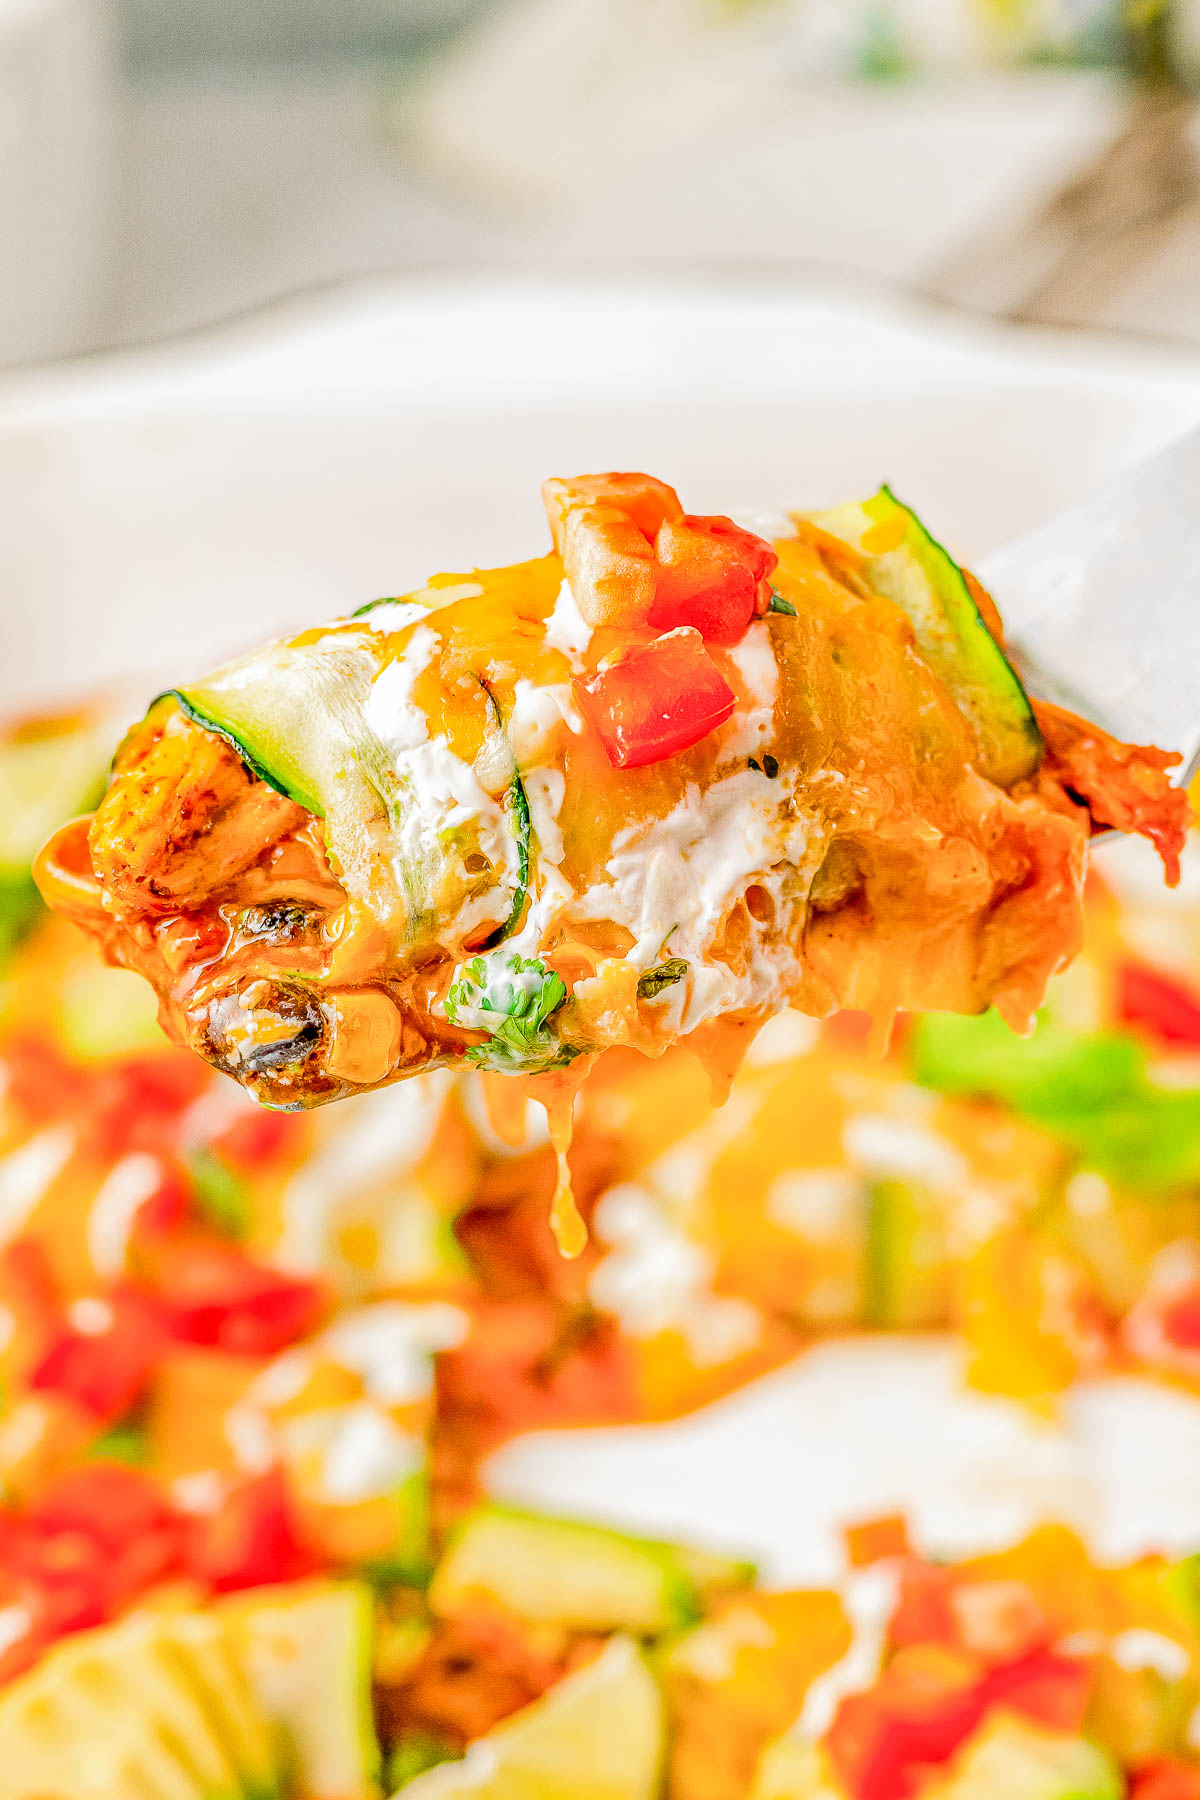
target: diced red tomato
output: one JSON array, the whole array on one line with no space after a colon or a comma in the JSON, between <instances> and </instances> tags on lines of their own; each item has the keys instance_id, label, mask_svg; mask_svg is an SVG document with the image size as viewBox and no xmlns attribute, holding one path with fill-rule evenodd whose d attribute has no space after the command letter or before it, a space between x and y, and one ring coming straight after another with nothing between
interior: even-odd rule
<instances>
[{"instance_id":1,"label":"diced red tomato","mask_svg":"<svg viewBox=\"0 0 1200 1800\"><path fill-rule=\"evenodd\" d=\"M945 1761L969 1735L981 1716L978 1665L970 1658L939 1646L921 1645L899 1651L872 1691L842 1699L826 1740L831 1762L854 1800L906 1800L917 1791L923 1767Z\"/></svg>"},{"instance_id":2,"label":"diced red tomato","mask_svg":"<svg viewBox=\"0 0 1200 1800\"><path fill-rule=\"evenodd\" d=\"M219 1137L214 1144L224 1158L241 1170L258 1170L290 1151L299 1147L305 1128L304 1120L296 1115L256 1108L238 1117Z\"/></svg>"},{"instance_id":3,"label":"diced red tomato","mask_svg":"<svg viewBox=\"0 0 1200 1800\"><path fill-rule=\"evenodd\" d=\"M329 1294L321 1282L280 1272L258 1263L229 1242L199 1233L187 1233L156 1247L146 1258L148 1278L163 1307L170 1334L183 1342L215 1346L240 1355L269 1355L310 1334L320 1322L328 1306Z\"/></svg>"},{"instance_id":4,"label":"diced red tomato","mask_svg":"<svg viewBox=\"0 0 1200 1800\"><path fill-rule=\"evenodd\" d=\"M182 1526L152 1478L122 1465L97 1462L65 1474L34 1507L11 1522L3 1540L4 1574L20 1584L44 1638L103 1622L123 1609L137 1594L178 1567Z\"/></svg>"},{"instance_id":5,"label":"diced red tomato","mask_svg":"<svg viewBox=\"0 0 1200 1800\"><path fill-rule=\"evenodd\" d=\"M20 1337L23 1356L33 1363L44 1354L60 1325L61 1315L54 1278L43 1246L32 1238L17 1238L0 1250L0 1298Z\"/></svg>"},{"instance_id":6,"label":"diced red tomato","mask_svg":"<svg viewBox=\"0 0 1200 1800\"><path fill-rule=\"evenodd\" d=\"M953 1573L949 1568L912 1558L902 1567L897 1604L889 1628L890 1642L898 1647L924 1643L956 1644L957 1628L951 1602Z\"/></svg>"},{"instance_id":7,"label":"diced red tomato","mask_svg":"<svg viewBox=\"0 0 1200 1800\"><path fill-rule=\"evenodd\" d=\"M169 1146L178 1117L200 1094L210 1077L200 1060L181 1050L128 1058L104 1070L96 1085L92 1116L89 1122L89 1141L99 1156L113 1159L136 1150L160 1151Z\"/></svg>"},{"instance_id":8,"label":"diced red tomato","mask_svg":"<svg viewBox=\"0 0 1200 1800\"><path fill-rule=\"evenodd\" d=\"M907 1800L920 1790L927 1767L948 1760L993 1707L1003 1707L1053 1729L1076 1734L1081 1728L1093 1680L1089 1663L1040 1649L1011 1663L987 1670L980 1660L964 1652L937 1644L917 1644L898 1650L872 1690L842 1700L826 1741L831 1759L854 1800Z\"/></svg>"},{"instance_id":9,"label":"diced red tomato","mask_svg":"<svg viewBox=\"0 0 1200 1800\"><path fill-rule=\"evenodd\" d=\"M1200 1046L1200 997L1184 982L1145 963L1129 959L1117 969L1116 1010L1122 1022L1142 1027L1164 1045Z\"/></svg>"},{"instance_id":10,"label":"diced red tomato","mask_svg":"<svg viewBox=\"0 0 1200 1800\"><path fill-rule=\"evenodd\" d=\"M868 1567L877 1562L894 1558L908 1558L912 1555L906 1519L903 1514L892 1514L845 1527L843 1535L849 1564L853 1569Z\"/></svg>"},{"instance_id":11,"label":"diced red tomato","mask_svg":"<svg viewBox=\"0 0 1200 1800\"><path fill-rule=\"evenodd\" d=\"M7 1101L32 1121L76 1115L86 1103L91 1083L88 1073L53 1044L32 1032L19 1031L7 1036L4 1059Z\"/></svg>"},{"instance_id":12,"label":"diced red tomato","mask_svg":"<svg viewBox=\"0 0 1200 1800\"><path fill-rule=\"evenodd\" d=\"M562 1425L632 1420L638 1412L636 1371L629 1343L611 1318L537 1301L474 1302L470 1332L465 1342L437 1357L436 1377L441 1438L469 1439L473 1446L489 1448L516 1432Z\"/></svg>"},{"instance_id":13,"label":"diced red tomato","mask_svg":"<svg viewBox=\"0 0 1200 1800\"><path fill-rule=\"evenodd\" d=\"M576 684L580 705L599 736L614 768L636 768L662 761L695 745L731 716L737 698L706 651L700 632L688 628L675 630L646 644L634 646L585 684Z\"/></svg>"},{"instance_id":14,"label":"diced red tomato","mask_svg":"<svg viewBox=\"0 0 1200 1800\"><path fill-rule=\"evenodd\" d=\"M1179 1290L1164 1297L1159 1308L1159 1320L1163 1336L1172 1345L1183 1350L1200 1350L1200 1285Z\"/></svg>"},{"instance_id":15,"label":"diced red tomato","mask_svg":"<svg viewBox=\"0 0 1200 1800\"><path fill-rule=\"evenodd\" d=\"M187 1222L193 1211L191 1196L188 1184L179 1169L164 1166L162 1182L137 1210L132 1226L131 1239L134 1244L141 1240L169 1235L176 1232Z\"/></svg>"},{"instance_id":16,"label":"diced red tomato","mask_svg":"<svg viewBox=\"0 0 1200 1800\"><path fill-rule=\"evenodd\" d=\"M1129 1800L1200 1800L1200 1765L1172 1758L1158 1760L1138 1773L1131 1784Z\"/></svg>"},{"instance_id":17,"label":"diced red tomato","mask_svg":"<svg viewBox=\"0 0 1200 1800\"><path fill-rule=\"evenodd\" d=\"M753 617L766 611L770 598L769 578L779 560L771 544L724 517L686 515L663 523L654 542L659 566L648 623L661 632L684 626L696 628L707 641L729 645L739 643Z\"/></svg>"},{"instance_id":18,"label":"diced red tomato","mask_svg":"<svg viewBox=\"0 0 1200 1800\"><path fill-rule=\"evenodd\" d=\"M71 1319L83 1322L65 1324L29 1378L32 1389L63 1394L101 1421L113 1421L129 1411L146 1388L167 1339L162 1309L150 1296L129 1287L118 1289L109 1298L80 1301L72 1308ZM95 1314L94 1329L88 1322L89 1308Z\"/></svg>"},{"instance_id":19,"label":"diced red tomato","mask_svg":"<svg viewBox=\"0 0 1200 1800\"><path fill-rule=\"evenodd\" d=\"M322 1563L299 1534L282 1471L275 1469L244 1481L230 1490L217 1512L193 1520L186 1554L188 1572L215 1590L224 1591L296 1579L315 1572Z\"/></svg>"},{"instance_id":20,"label":"diced red tomato","mask_svg":"<svg viewBox=\"0 0 1200 1800\"><path fill-rule=\"evenodd\" d=\"M1086 1660L1062 1655L1048 1649L1038 1649L1012 1663L993 1669L986 1678L981 1693L984 1711L993 1706L1001 1706L1017 1712L1045 1727L1069 1733L1081 1731L1093 1683L1092 1667Z\"/></svg>"}]
</instances>

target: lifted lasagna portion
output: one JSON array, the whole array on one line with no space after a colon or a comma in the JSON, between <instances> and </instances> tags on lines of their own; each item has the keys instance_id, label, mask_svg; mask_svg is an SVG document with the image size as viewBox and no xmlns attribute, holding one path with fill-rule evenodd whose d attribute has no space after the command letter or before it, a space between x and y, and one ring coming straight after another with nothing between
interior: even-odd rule
<instances>
[{"instance_id":1,"label":"lifted lasagna portion","mask_svg":"<svg viewBox=\"0 0 1200 1800\"><path fill-rule=\"evenodd\" d=\"M508 569L436 577L426 589L271 645L158 699L122 744L99 811L64 828L43 851L37 876L50 903L84 923L110 956L153 982L169 1029L273 1107L310 1106L442 1063L527 1075L572 1068L613 1044L655 1055L682 1038L723 1071L764 1018L789 1004L818 1017L846 1007L871 1012L884 1035L898 1010L998 1008L1018 1031L1029 1025L1049 975L1078 949L1087 841L1095 820L1154 834L1172 873L1188 810L1165 774L1175 757L1127 747L1030 703L1004 654L992 604L889 491L816 519L796 517L773 544L725 519L686 516L673 490L647 476L613 474L546 483L554 553Z\"/></svg>"}]
</instances>

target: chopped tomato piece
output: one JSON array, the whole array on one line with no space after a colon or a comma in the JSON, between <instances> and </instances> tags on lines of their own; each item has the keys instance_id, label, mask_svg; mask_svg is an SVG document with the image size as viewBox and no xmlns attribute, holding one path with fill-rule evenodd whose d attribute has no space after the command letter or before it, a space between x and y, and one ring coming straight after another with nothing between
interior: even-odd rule
<instances>
[{"instance_id":1,"label":"chopped tomato piece","mask_svg":"<svg viewBox=\"0 0 1200 1800\"><path fill-rule=\"evenodd\" d=\"M161 1308L147 1295L128 1287L105 1299L86 1299L73 1305L69 1318L31 1374L31 1388L64 1395L101 1421L112 1421L129 1411L141 1395L156 1367L167 1337Z\"/></svg>"},{"instance_id":2,"label":"chopped tomato piece","mask_svg":"<svg viewBox=\"0 0 1200 1800\"><path fill-rule=\"evenodd\" d=\"M978 1665L970 1658L935 1645L921 1645L898 1651L873 1690L842 1699L826 1740L832 1764L854 1800L906 1800L918 1791L924 1766L944 1762L973 1730L981 1715Z\"/></svg>"},{"instance_id":3,"label":"chopped tomato piece","mask_svg":"<svg viewBox=\"0 0 1200 1800\"><path fill-rule=\"evenodd\" d=\"M209 1078L202 1064L183 1050L128 1058L106 1070L97 1084L94 1113L88 1131L97 1154L113 1159L133 1151L161 1151L167 1147L179 1116L201 1093Z\"/></svg>"},{"instance_id":4,"label":"chopped tomato piece","mask_svg":"<svg viewBox=\"0 0 1200 1800\"><path fill-rule=\"evenodd\" d=\"M147 1256L149 1278L164 1307L170 1334L181 1341L214 1346L242 1355L269 1355L310 1334L319 1324L329 1304L326 1289L320 1281L282 1273L258 1263L227 1241L190 1232L154 1248Z\"/></svg>"},{"instance_id":5,"label":"chopped tomato piece","mask_svg":"<svg viewBox=\"0 0 1200 1800\"><path fill-rule=\"evenodd\" d=\"M1166 1298L1160 1307L1159 1320L1163 1335L1170 1344L1181 1349L1200 1350L1200 1284L1179 1291Z\"/></svg>"},{"instance_id":6,"label":"chopped tomato piece","mask_svg":"<svg viewBox=\"0 0 1200 1800\"><path fill-rule=\"evenodd\" d=\"M1200 1765L1173 1758L1166 1758L1156 1761L1137 1775L1131 1784L1129 1800L1200 1800Z\"/></svg>"},{"instance_id":7,"label":"chopped tomato piece","mask_svg":"<svg viewBox=\"0 0 1200 1800\"><path fill-rule=\"evenodd\" d=\"M662 761L695 745L732 715L736 697L705 649L700 632L682 627L643 645L634 646L586 684L576 684L580 704L601 740L611 763L618 768L635 768Z\"/></svg>"},{"instance_id":8,"label":"chopped tomato piece","mask_svg":"<svg viewBox=\"0 0 1200 1800\"><path fill-rule=\"evenodd\" d=\"M240 1169L249 1171L259 1169L303 1143L304 1122L298 1115L270 1111L257 1107L236 1119L221 1135L213 1147L218 1149L223 1157Z\"/></svg>"},{"instance_id":9,"label":"chopped tomato piece","mask_svg":"<svg viewBox=\"0 0 1200 1800\"><path fill-rule=\"evenodd\" d=\"M195 1519L186 1549L188 1572L218 1592L292 1580L315 1572L322 1565L310 1547L300 1539L282 1470L276 1469L246 1480L230 1490L217 1512Z\"/></svg>"},{"instance_id":10,"label":"chopped tomato piece","mask_svg":"<svg viewBox=\"0 0 1200 1800\"><path fill-rule=\"evenodd\" d=\"M177 1231L186 1223L192 1212L192 1202L188 1185L177 1169L164 1167L162 1182L138 1208L132 1226L132 1238L135 1244L140 1239L166 1236Z\"/></svg>"},{"instance_id":11,"label":"chopped tomato piece","mask_svg":"<svg viewBox=\"0 0 1200 1800\"><path fill-rule=\"evenodd\" d=\"M948 1568L912 1558L902 1567L897 1605L889 1627L890 1642L899 1647L923 1643L955 1644L957 1637L957 1627L951 1602L954 1573Z\"/></svg>"},{"instance_id":12,"label":"chopped tomato piece","mask_svg":"<svg viewBox=\"0 0 1200 1800\"><path fill-rule=\"evenodd\" d=\"M842 1700L826 1740L831 1760L854 1800L907 1800L921 1789L928 1766L947 1761L993 1707L1014 1711L1049 1728L1075 1734L1081 1729L1093 1681L1090 1663L1042 1649L987 1671L980 1660L962 1651L935 1644L918 1644L899 1649L872 1690Z\"/></svg>"},{"instance_id":13,"label":"chopped tomato piece","mask_svg":"<svg viewBox=\"0 0 1200 1800\"><path fill-rule=\"evenodd\" d=\"M707 641L729 645L739 643L752 619L766 611L770 600L769 578L779 560L771 544L722 516L702 517L686 515L677 520L667 520L658 532L655 548L659 565L648 623L661 632L685 626L697 629Z\"/></svg>"},{"instance_id":14,"label":"chopped tomato piece","mask_svg":"<svg viewBox=\"0 0 1200 1800\"><path fill-rule=\"evenodd\" d=\"M11 1342L21 1342L23 1368L45 1352L60 1324L61 1314L55 1282L44 1247L33 1238L17 1238L0 1250L0 1302L15 1325Z\"/></svg>"},{"instance_id":15,"label":"chopped tomato piece","mask_svg":"<svg viewBox=\"0 0 1200 1800\"><path fill-rule=\"evenodd\" d=\"M30 1031L19 1030L6 1035L5 1054L6 1101L31 1120L73 1116L87 1103L90 1082L84 1069L54 1045Z\"/></svg>"},{"instance_id":16,"label":"chopped tomato piece","mask_svg":"<svg viewBox=\"0 0 1200 1800\"><path fill-rule=\"evenodd\" d=\"M4 1571L32 1589L33 1609L43 1635L50 1637L98 1623L115 1615L145 1588L172 1571L178 1564L181 1539L180 1523L152 1478L122 1465L96 1463L65 1474L35 1506L14 1521L4 1543Z\"/></svg>"},{"instance_id":17,"label":"chopped tomato piece","mask_svg":"<svg viewBox=\"0 0 1200 1800\"><path fill-rule=\"evenodd\" d=\"M862 1568L887 1559L910 1557L912 1553L905 1516L901 1514L892 1514L845 1527L843 1534L849 1563L852 1568Z\"/></svg>"},{"instance_id":18,"label":"chopped tomato piece","mask_svg":"<svg viewBox=\"0 0 1200 1800\"><path fill-rule=\"evenodd\" d=\"M1118 968L1116 1004L1118 1016L1121 1022L1143 1027L1162 1043L1172 1045L1200 1046L1200 998L1183 982L1147 964L1128 959Z\"/></svg>"},{"instance_id":19,"label":"chopped tomato piece","mask_svg":"<svg viewBox=\"0 0 1200 1800\"><path fill-rule=\"evenodd\" d=\"M1047 1728L1077 1734L1082 1728L1093 1683L1093 1670L1088 1661L1041 1648L1014 1662L992 1670L983 1684L982 1695L984 1707L1001 1706L1019 1713Z\"/></svg>"}]
</instances>

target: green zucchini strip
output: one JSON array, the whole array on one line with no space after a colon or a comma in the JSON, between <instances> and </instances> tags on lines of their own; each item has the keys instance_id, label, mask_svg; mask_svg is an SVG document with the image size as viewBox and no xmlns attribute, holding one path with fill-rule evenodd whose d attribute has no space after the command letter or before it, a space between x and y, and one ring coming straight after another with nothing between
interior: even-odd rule
<instances>
[{"instance_id":1,"label":"green zucchini strip","mask_svg":"<svg viewBox=\"0 0 1200 1800\"><path fill-rule=\"evenodd\" d=\"M532 826L528 796L509 742L500 707L489 684L480 676L480 682L490 702L497 726L509 747L512 758L513 775L505 796L505 809L509 816L517 848L518 866L518 880L509 916L485 941L481 948L486 951L494 948L516 932L524 912L529 890Z\"/></svg>"},{"instance_id":2,"label":"green zucchini strip","mask_svg":"<svg viewBox=\"0 0 1200 1800\"><path fill-rule=\"evenodd\" d=\"M978 751L977 767L998 786L1009 787L1035 772L1045 750L1030 702L1016 673L981 614L961 568L912 511L885 485L872 498L812 516L815 524L853 546L863 556L871 589L897 603L910 617L921 656L946 687L972 727ZM867 549L864 538L890 524L897 534L894 544L882 550Z\"/></svg>"}]
</instances>

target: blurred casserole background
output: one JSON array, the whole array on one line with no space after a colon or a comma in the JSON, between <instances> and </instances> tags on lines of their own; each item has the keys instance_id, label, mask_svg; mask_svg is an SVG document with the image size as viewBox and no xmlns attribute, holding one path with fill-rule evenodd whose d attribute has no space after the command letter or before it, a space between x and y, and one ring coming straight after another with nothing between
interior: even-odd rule
<instances>
[{"instance_id":1,"label":"blurred casserole background","mask_svg":"<svg viewBox=\"0 0 1200 1800\"><path fill-rule=\"evenodd\" d=\"M304 287L380 270L485 264L769 264L825 266L1013 316L1098 323L1192 339L1200 335L1200 218L1191 91L1200 78L1200 0L204 0L0 0L0 362L143 341L204 324Z\"/></svg>"}]
</instances>

